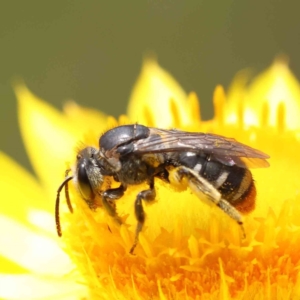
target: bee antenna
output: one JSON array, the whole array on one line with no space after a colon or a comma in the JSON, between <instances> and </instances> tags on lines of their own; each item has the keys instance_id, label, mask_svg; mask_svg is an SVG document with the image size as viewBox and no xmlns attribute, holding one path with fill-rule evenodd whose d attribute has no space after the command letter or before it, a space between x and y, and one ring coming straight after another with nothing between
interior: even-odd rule
<instances>
[{"instance_id":1,"label":"bee antenna","mask_svg":"<svg viewBox=\"0 0 300 300\"><path fill-rule=\"evenodd\" d=\"M68 183L69 179L68 181L64 181L65 189L65 196L68 207L70 212L73 213L73 210L69 195L69 187ZM71 170L72 169L67 169L65 172L65 178L68 178L68 175ZM73 178L72 176L71 180Z\"/></svg>"},{"instance_id":2,"label":"bee antenna","mask_svg":"<svg viewBox=\"0 0 300 300\"><path fill-rule=\"evenodd\" d=\"M61 190L65 187L66 200L70 211L73 212L73 209L70 201L69 194L68 186L68 182L73 179L73 176L67 176L70 170L68 170L66 171L66 175L67 177L65 179L59 187L57 191L57 195L55 205L55 220L57 232L58 236L61 237L62 235L60 220L59 206L60 204L60 196Z\"/></svg>"}]
</instances>

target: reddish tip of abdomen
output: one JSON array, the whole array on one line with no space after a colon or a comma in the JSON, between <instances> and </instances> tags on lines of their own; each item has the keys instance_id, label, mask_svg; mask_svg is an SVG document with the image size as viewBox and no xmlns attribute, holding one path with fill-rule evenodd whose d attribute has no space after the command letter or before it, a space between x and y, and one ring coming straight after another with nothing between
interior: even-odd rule
<instances>
[{"instance_id":1,"label":"reddish tip of abdomen","mask_svg":"<svg viewBox=\"0 0 300 300\"><path fill-rule=\"evenodd\" d=\"M254 183L253 180L246 194L244 194L242 198L239 202L238 204L234 205L237 210L244 214L250 213L255 208L256 192L256 188Z\"/></svg>"}]
</instances>

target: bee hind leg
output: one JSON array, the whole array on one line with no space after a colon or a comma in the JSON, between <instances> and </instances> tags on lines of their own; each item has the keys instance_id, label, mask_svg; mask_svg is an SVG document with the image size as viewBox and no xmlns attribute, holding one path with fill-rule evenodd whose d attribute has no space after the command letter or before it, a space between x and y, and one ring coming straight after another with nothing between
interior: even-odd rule
<instances>
[{"instance_id":1,"label":"bee hind leg","mask_svg":"<svg viewBox=\"0 0 300 300\"><path fill-rule=\"evenodd\" d=\"M243 237L244 239L246 236L245 231L243 225L242 217L238 210L227 201L228 200L223 199L221 193L209 182L195 171L184 166L177 167L177 177L176 179L179 183L183 177L187 177L189 187L195 192L195 194L211 203L213 203L221 209L225 213L230 217L237 222L241 229Z\"/></svg>"},{"instance_id":2,"label":"bee hind leg","mask_svg":"<svg viewBox=\"0 0 300 300\"><path fill-rule=\"evenodd\" d=\"M156 192L154 186L154 179L152 179L150 183L150 189L139 192L136 198L135 203L135 215L138 222L137 225L135 235L135 240L130 250L130 254L133 254L133 252L138 243L139 234L141 231L143 227L145 220L145 214L142 203L142 200L149 202L155 200L156 194Z\"/></svg>"},{"instance_id":3,"label":"bee hind leg","mask_svg":"<svg viewBox=\"0 0 300 300\"><path fill-rule=\"evenodd\" d=\"M246 237L246 235L242 220L240 213L227 201L223 199L220 199L220 200L217 204L218 207L222 210L229 216L237 222L241 229L243 239L247 238Z\"/></svg>"}]
</instances>

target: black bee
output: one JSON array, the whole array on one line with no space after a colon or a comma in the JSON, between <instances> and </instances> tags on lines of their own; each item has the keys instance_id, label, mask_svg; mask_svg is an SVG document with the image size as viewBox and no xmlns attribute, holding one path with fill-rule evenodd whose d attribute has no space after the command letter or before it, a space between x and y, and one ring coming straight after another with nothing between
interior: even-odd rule
<instances>
[{"instance_id":1,"label":"black bee","mask_svg":"<svg viewBox=\"0 0 300 300\"><path fill-rule=\"evenodd\" d=\"M191 189L197 194L202 194L205 199L211 201L239 224L245 236L241 212L249 212L254 208L256 191L252 175L247 167L266 167L270 165L266 160L269 156L260 151L240 143L233 139L213 134L186 132L174 129L168 130L148 127L141 125L135 124L116 127L108 131L101 136L99 142L99 150L92 147L85 148L78 153L76 167L73 175L66 178L57 191L56 206L56 223L58 235L61 236L61 229L59 219L59 201L61 189L65 187L67 203L72 212L68 191L68 181L74 179L77 184L79 192L90 208L94 209L99 206L99 198L109 214L120 222L116 209L115 201L123 196L128 186L140 184L144 182L148 183L149 188L138 193L135 200L135 214L137 221L135 240L130 252L132 254L138 242L138 236L144 225L145 217L142 200L150 202L154 200L156 195L155 186L155 177L170 183L168 174L172 169L176 174L175 178L179 183L185 176ZM108 175L121 184L118 188L104 190L103 183Z\"/></svg>"}]
</instances>

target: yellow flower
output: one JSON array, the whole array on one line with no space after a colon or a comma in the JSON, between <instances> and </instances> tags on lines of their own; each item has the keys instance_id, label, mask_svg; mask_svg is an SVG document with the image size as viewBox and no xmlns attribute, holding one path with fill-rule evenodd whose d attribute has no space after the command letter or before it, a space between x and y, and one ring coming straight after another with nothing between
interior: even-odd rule
<instances>
[{"instance_id":1,"label":"yellow flower","mask_svg":"<svg viewBox=\"0 0 300 300\"><path fill-rule=\"evenodd\" d=\"M194 93L187 95L170 75L159 67L155 61L147 59L132 94L127 116L121 116L118 121L97 112L82 108L73 103L67 105L63 113L59 113L32 94L21 84L16 90L19 101L20 126L28 153L39 179L39 183L5 156L1 157L2 174L4 207L0 214L1 234L10 243L0 247L1 263L4 268L0 284L3 278L9 284L14 285L19 275L38 278L37 291L48 281L56 280L62 272L66 275L60 281L61 285L53 287L57 294L66 295L72 285L77 289L73 296L86 295L92 299L300 299L299 259L300 247L300 219L298 167L300 162L299 119L300 101L299 84L282 60L277 60L271 68L246 85L246 74L239 75L234 81L227 96L220 85L214 92L215 117L208 122L201 121L199 103ZM136 223L133 204L136 195L144 186L130 187L117 203L117 212L125 222L120 227L101 209L92 212L79 195L74 185L70 184L70 195L74 210L73 214L68 212L66 204L62 200L61 207L62 241L64 250L71 257L72 263L64 256L64 252L58 249L54 223L49 224L50 215L58 187L63 178L64 171L74 164L77 151L88 145L97 147L99 136L108 129L119 124L137 122L148 126L175 127L183 130L210 132L231 137L269 154L271 167L252 170L257 189L256 208L244 217L246 239L241 239L240 227L218 208L208 206L187 189L156 181L157 201L151 205L144 205L147 217L134 256L128 253L133 243ZM0 285L0 297L13 298L14 292ZM14 249L19 241L28 247L25 252L32 255L24 255L24 249ZM44 261L37 255L48 254ZM34 267L36 255L40 263ZM17 241L8 240L12 235ZM23 274L13 276L8 273Z\"/></svg>"}]
</instances>

